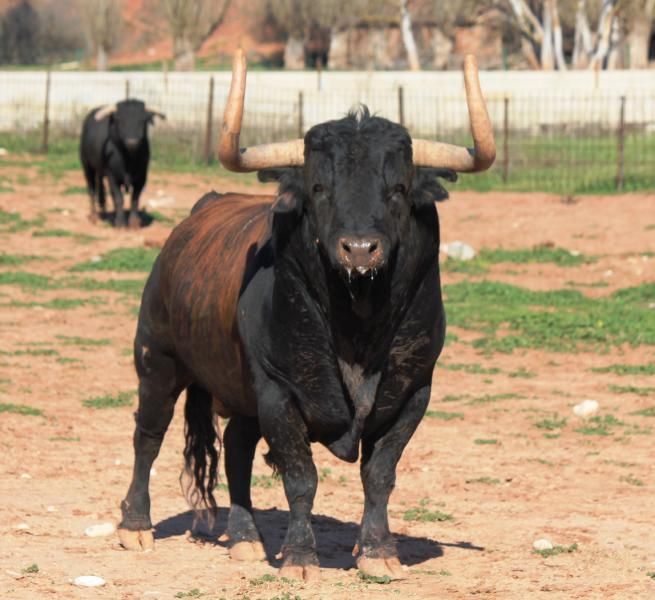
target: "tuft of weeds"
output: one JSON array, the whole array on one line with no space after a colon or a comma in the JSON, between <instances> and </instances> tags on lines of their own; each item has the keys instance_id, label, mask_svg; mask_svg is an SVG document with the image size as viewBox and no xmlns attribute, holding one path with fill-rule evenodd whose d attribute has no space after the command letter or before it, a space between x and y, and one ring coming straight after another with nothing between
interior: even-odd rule
<instances>
[{"instance_id":1,"label":"tuft of weeds","mask_svg":"<svg viewBox=\"0 0 655 600\"><path fill-rule=\"evenodd\" d=\"M366 574L358 570L358 575L359 579L365 583L384 584L390 584L392 580L388 575L380 576L375 576Z\"/></svg>"},{"instance_id":2,"label":"tuft of weeds","mask_svg":"<svg viewBox=\"0 0 655 600\"><path fill-rule=\"evenodd\" d=\"M631 475L626 475L628 476L620 476L619 481L626 483L633 486L642 487L644 486L644 482L641 480Z\"/></svg>"},{"instance_id":3,"label":"tuft of weeds","mask_svg":"<svg viewBox=\"0 0 655 600\"><path fill-rule=\"evenodd\" d=\"M251 486L263 488L268 489L272 488L280 484L281 478L277 473L271 476L267 475L253 475L251 478Z\"/></svg>"},{"instance_id":4,"label":"tuft of weeds","mask_svg":"<svg viewBox=\"0 0 655 600\"><path fill-rule=\"evenodd\" d=\"M87 193L87 188L86 188L82 186L69 186L62 191L62 195L86 195Z\"/></svg>"},{"instance_id":5,"label":"tuft of weeds","mask_svg":"<svg viewBox=\"0 0 655 600\"><path fill-rule=\"evenodd\" d=\"M0 285L14 285L19 286L26 291L50 290L56 288L50 277L22 271L10 271L0 273Z\"/></svg>"},{"instance_id":6,"label":"tuft of weeds","mask_svg":"<svg viewBox=\"0 0 655 600\"><path fill-rule=\"evenodd\" d=\"M46 302L24 302L14 300L7 304L1 305L4 306L18 308L39 308L59 310L67 310L90 305L96 306L99 305L106 304L106 300L98 298L70 299L64 298L56 298Z\"/></svg>"},{"instance_id":7,"label":"tuft of weeds","mask_svg":"<svg viewBox=\"0 0 655 600\"><path fill-rule=\"evenodd\" d=\"M473 398L467 403L470 405L476 405L493 403L499 401L503 400L516 399L523 399L524 396L514 393L500 393L498 394L487 394Z\"/></svg>"},{"instance_id":8,"label":"tuft of weeds","mask_svg":"<svg viewBox=\"0 0 655 600\"><path fill-rule=\"evenodd\" d=\"M566 425L567 419L563 417L560 418L558 414L554 412L552 418L546 418L535 423L536 428L552 431L563 428Z\"/></svg>"},{"instance_id":9,"label":"tuft of weeds","mask_svg":"<svg viewBox=\"0 0 655 600\"><path fill-rule=\"evenodd\" d=\"M320 469L318 477L319 477L319 482L322 482L329 478L332 472L330 468L326 467L327 468L322 468Z\"/></svg>"},{"instance_id":10,"label":"tuft of weeds","mask_svg":"<svg viewBox=\"0 0 655 600\"><path fill-rule=\"evenodd\" d=\"M646 408L633 412L629 414L636 416L655 417L655 406Z\"/></svg>"},{"instance_id":11,"label":"tuft of weeds","mask_svg":"<svg viewBox=\"0 0 655 600\"><path fill-rule=\"evenodd\" d=\"M641 396L649 396L655 393L655 387L641 387L630 385L626 386L616 385L613 384L608 386L608 388L611 392L621 394L629 393L634 394Z\"/></svg>"},{"instance_id":12,"label":"tuft of weeds","mask_svg":"<svg viewBox=\"0 0 655 600\"><path fill-rule=\"evenodd\" d=\"M52 436L54 437L50 437L48 441L55 442L79 442L81 438L78 436Z\"/></svg>"},{"instance_id":13,"label":"tuft of weeds","mask_svg":"<svg viewBox=\"0 0 655 600\"><path fill-rule=\"evenodd\" d=\"M103 271L130 272L149 272L159 252L159 249L138 247L136 248L118 248L107 253L98 261L91 261L75 265L70 270L75 272L92 271L98 270Z\"/></svg>"},{"instance_id":14,"label":"tuft of weeds","mask_svg":"<svg viewBox=\"0 0 655 600\"><path fill-rule=\"evenodd\" d=\"M592 368L590 371L598 373L611 373L622 376L627 375L655 375L655 363L647 363L642 365L615 364L601 367Z\"/></svg>"},{"instance_id":15,"label":"tuft of weeds","mask_svg":"<svg viewBox=\"0 0 655 600\"><path fill-rule=\"evenodd\" d=\"M454 402L466 399L470 397L468 394L461 394L457 395L451 394L447 394L449 395L445 395L442 399L442 402Z\"/></svg>"},{"instance_id":16,"label":"tuft of weeds","mask_svg":"<svg viewBox=\"0 0 655 600\"><path fill-rule=\"evenodd\" d=\"M499 443L497 439L493 439L478 438L474 440L474 444L479 445L495 445Z\"/></svg>"},{"instance_id":17,"label":"tuft of weeds","mask_svg":"<svg viewBox=\"0 0 655 600\"><path fill-rule=\"evenodd\" d=\"M166 225L175 225L175 219L169 217L158 211L149 211L148 213L154 221L160 222Z\"/></svg>"},{"instance_id":18,"label":"tuft of weeds","mask_svg":"<svg viewBox=\"0 0 655 600\"><path fill-rule=\"evenodd\" d=\"M40 409L36 408L26 405L22 405L9 403L0 403L0 413L4 412L23 415L32 416L42 416L44 412Z\"/></svg>"},{"instance_id":19,"label":"tuft of weeds","mask_svg":"<svg viewBox=\"0 0 655 600\"><path fill-rule=\"evenodd\" d=\"M252 586L257 586L277 581L277 577L273 575L269 574L265 574L260 577L256 578L249 579L249 584Z\"/></svg>"},{"instance_id":20,"label":"tuft of weeds","mask_svg":"<svg viewBox=\"0 0 655 600\"><path fill-rule=\"evenodd\" d=\"M23 573L28 574L34 574L39 572L39 569L38 564L34 563L23 569L22 570Z\"/></svg>"},{"instance_id":21,"label":"tuft of weeds","mask_svg":"<svg viewBox=\"0 0 655 600\"><path fill-rule=\"evenodd\" d=\"M101 238L91 235L78 233L62 229L44 229L32 233L33 237L61 238L65 237L70 238L77 242L85 244L100 240Z\"/></svg>"},{"instance_id":22,"label":"tuft of weeds","mask_svg":"<svg viewBox=\"0 0 655 600\"><path fill-rule=\"evenodd\" d=\"M429 418L434 418L442 420L448 421L456 419L463 419L464 417L463 413L454 412L450 412L435 410L427 410L425 416Z\"/></svg>"},{"instance_id":23,"label":"tuft of weeds","mask_svg":"<svg viewBox=\"0 0 655 600\"><path fill-rule=\"evenodd\" d=\"M90 398L83 400L83 405L86 407L96 409L104 409L130 406L133 402L134 392L120 392L116 395L106 395Z\"/></svg>"},{"instance_id":24,"label":"tuft of weeds","mask_svg":"<svg viewBox=\"0 0 655 600\"><path fill-rule=\"evenodd\" d=\"M77 336L57 335L55 337L60 340L63 344L68 345L73 345L81 347L98 346L107 346L112 342L106 338L86 338Z\"/></svg>"},{"instance_id":25,"label":"tuft of weeds","mask_svg":"<svg viewBox=\"0 0 655 600\"><path fill-rule=\"evenodd\" d=\"M509 378L523 378L527 379L536 377L537 374L524 368L525 367L521 367L516 370L508 373Z\"/></svg>"},{"instance_id":26,"label":"tuft of weeds","mask_svg":"<svg viewBox=\"0 0 655 600\"><path fill-rule=\"evenodd\" d=\"M538 550L533 550L534 553L546 558L557 555L562 554L572 553L578 550L578 545L579 544L575 543L569 546L565 546L557 545L550 549Z\"/></svg>"},{"instance_id":27,"label":"tuft of weeds","mask_svg":"<svg viewBox=\"0 0 655 600\"><path fill-rule=\"evenodd\" d=\"M45 217L40 215L33 219L27 220L23 219L20 213L14 212L8 212L0 209L0 233L15 233L27 230L33 228L37 228L42 227L45 223Z\"/></svg>"},{"instance_id":28,"label":"tuft of weeds","mask_svg":"<svg viewBox=\"0 0 655 600\"><path fill-rule=\"evenodd\" d=\"M482 367L479 363L466 364L464 363L454 363L450 364L439 363L438 367L448 370L465 372L470 374L493 375L501 373L501 369L493 367L489 368Z\"/></svg>"},{"instance_id":29,"label":"tuft of weeds","mask_svg":"<svg viewBox=\"0 0 655 600\"><path fill-rule=\"evenodd\" d=\"M582 427L575 429L576 432L586 435L596 435L605 436L612 435L614 427L626 425L622 422L612 415L610 414L603 417L597 416L588 419Z\"/></svg>"},{"instance_id":30,"label":"tuft of weeds","mask_svg":"<svg viewBox=\"0 0 655 600\"><path fill-rule=\"evenodd\" d=\"M56 362L60 364L70 364L81 363L83 362L79 359L67 357L60 357L56 359Z\"/></svg>"},{"instance_id":31,"label":"tuft of weeds","mask_svg":"<svg viewBox=\"0 0 655 600\"><path fill-rule=\"evenodd\" d=\"M479 483L489 485L496 485L501 483L500 479L488 477L489 476L478 477L480 478L467 479L466 482L468 484L472 484Z\"/></svg>"},{"instance_id":32,"label":"tuft of weeds","mask_svg":"<svg viewBox=\"0 0 655 600\"><path fill-rule=\"evenodd\" d=\"M186 592L177 592L174 597L177 598L197 598L201 597L205 595L205 593L200 591L198 588L194 588Z\"/></svg>"},{"instance_id":33,"label":"tuft of weeds","mask_svg":"<svg viewBox=\"0 0 655 600\"><path fill-rule=\"evenodd\" d=\"M438 510L428 510L428 500L423 498L420 502L418 507L411 508L404 512L403 517L404 521L435 522L442 522L455 520L451 514L442 512Z\"/></svg>"},{"instance_id":34,"label":"tuft of weeds","mask_svg":"<svg viewBox=\"0 0 655 600\"><path fill-rule=\"evenodd\" d=\"M58 356L59 352L55 349L41 348L29 348L25 350L4 351L0 350L0 355L11 356Z\"/></svg>"},{"instance_id":35,"label":"tuft of weeds","mask_svg":"<svg viewBox=\"0 0 655 600\"><path fill-rule=\"evenodd\" d=\"M0 252L0 266L19 266L27 262L44 260L47 258L43 256L31 255L27 255L9 254L4 252Z\"/></svg>"}]
</instances>

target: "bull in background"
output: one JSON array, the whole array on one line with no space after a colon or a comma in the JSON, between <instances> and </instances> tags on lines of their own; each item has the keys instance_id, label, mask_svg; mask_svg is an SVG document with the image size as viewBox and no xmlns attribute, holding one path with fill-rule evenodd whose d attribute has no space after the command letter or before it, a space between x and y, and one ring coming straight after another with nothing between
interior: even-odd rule
<instances>
[{"instance_id":1,"label":"bull in background","mask_svg":"<svg viewBox=\"0 0 655 600\"><path fill-rule=\"evenodd\" d=\"M260 171L260 177L280 181L276 197L209 193L196 204L190 216L174 229L154 265L143 293L134 347L135 364L139 379L139 400L134 437L135 464L118 531L123 547L143 551L153 547L150 513L149 475L182 390L187 390L184 462L192 484L189 496L214 509L218 465L216 415L230 418L222 438L230 500L226 537L232 559L257 560L266 556L253 514L250 490L253 456L262 436L270 447L266 459L281 475L290 510L288 528L281 550L281 576L311 579L321 574L310 518L318 481L310 443L320 442L339 458L353 463L361 456L361 475L365 498L360 533L353 553L361 573L398 579L404 576L388 523L387 506L395 481L396 464L429 405L433 368L444 344L445 322L438 263L439 227L435 201L447 196L436 177L456 178L455 171L473 172L487 169L495 159L494 139L472 56L465 62L465 79L474 149L410 138L406 128L362 110L311 128L302 140L239 149L246 75L245 57L237 52L218 154L224 167L234 171Z\"/></svg>"},{"instance_id":2,"label":"bull in background","mask_svg":"<svg viewBox=\"0 0 655 600\"><path fill-rule=\"evenodd\" d=\"M155 116L165 119L163 114L146 108L144 102L134 99L130 99L111 105L94 109L84 118L80 144L80 157L83 168L90 200L90 220L95 221L97 217L96 208L96 199L102 218L106 215L106 204L103 177L107 178L115 209L115 226L124 227L126 223L123 201L123 192L131 193L131 204L129 216L129 227L136 228L140 226L138 211L139 198L146 181L150 155L148 136L148 126L153 123Z\"/></svg>"}]
</instances>

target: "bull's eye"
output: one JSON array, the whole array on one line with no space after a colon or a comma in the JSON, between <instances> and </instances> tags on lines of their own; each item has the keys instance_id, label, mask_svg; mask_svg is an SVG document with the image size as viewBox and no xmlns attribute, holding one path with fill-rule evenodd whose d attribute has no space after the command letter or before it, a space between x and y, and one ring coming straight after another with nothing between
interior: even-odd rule
<instances>
[{"instance_id":1,"label":"bull's eye","mask_svg":"<svg viewBox=\"0 0 655 600\"><path fill-rule=\"evenodd\" d=\"M313 192L317 194L322 192L324 191L324 187L321 184L317 183L313 185Z\"/></svg>"}]
</instances>

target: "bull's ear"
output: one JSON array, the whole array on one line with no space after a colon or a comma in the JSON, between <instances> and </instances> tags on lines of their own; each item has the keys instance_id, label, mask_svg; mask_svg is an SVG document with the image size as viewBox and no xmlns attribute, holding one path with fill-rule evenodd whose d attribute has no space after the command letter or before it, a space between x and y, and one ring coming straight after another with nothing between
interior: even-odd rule
<instances>
[{"instance_id":1,"label":"bull's ear","mask_svg":"<svg viewBox=\"0 0 655 600\"><path fill-rule=\"evenodd\" d=\"M273 249L276 254L282 252L295 228L301 220L302 212L302 200L300 196L289 191L278 194L271 208L271 237Z\"/></svg>"},{"instance_id":2,"label":"bull's ear","mask_svg":"<svg viewBox=\"0 0 655 600\"><path fill-rule=\"evenodd\" d=\"M257 172L258 181L265 183L270 182L280 182L284 179L292 179L296 174L297 169L293 168L272 168L270 169L262 169Z\"/></svg>"},{"instance_id":3,"label":"bull's ear","mask_svg":"<svg viewBox=\"0 0 655 600\"><path fill-rule=\"evenodd\" d=\"M271 208L271 212L275 214L288 214L292 213L298 215L301 213L301 201L296 193L288 191L277 195Z\"/></svg>"},{"instance_id":4,"label":"bull's ear","mask_svg":"<svg viewBox=\"0 0 655 600\"><path fill-rule=\"evenodd\" d=\"M429 168L417 168L415 180L413 188L412 198L414 205L418 208L430 205L437 201L441 201L445 200L450 196L447 190L438 179L444 179L450 182L456 182L458 178L457 173L451 169Z\"/></svg>"}]
</instances>

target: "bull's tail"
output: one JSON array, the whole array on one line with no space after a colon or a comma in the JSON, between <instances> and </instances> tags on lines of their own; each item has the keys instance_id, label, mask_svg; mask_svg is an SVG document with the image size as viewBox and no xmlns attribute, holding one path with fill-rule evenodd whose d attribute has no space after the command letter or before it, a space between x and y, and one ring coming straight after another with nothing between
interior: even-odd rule
<instances>
[{"instance_id":1,"label":"bull's tail","mask_svg":"<svg viewBox=\"0 0 655 600\"><path fill-rule=\"evenodd\" d=\"M212 408L212 395L204 388L195 383L188 387L185 408L185 447L184 451L185 469L181 479L182 487L188 502L196 511L204 508L208 509L210 521L214 518L217 507L213 492L216 485L220 447L221 441L216 429L215 418Z\"/></svg>"}]
</instances>

